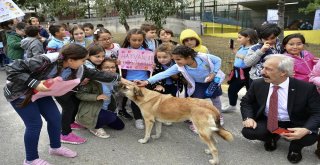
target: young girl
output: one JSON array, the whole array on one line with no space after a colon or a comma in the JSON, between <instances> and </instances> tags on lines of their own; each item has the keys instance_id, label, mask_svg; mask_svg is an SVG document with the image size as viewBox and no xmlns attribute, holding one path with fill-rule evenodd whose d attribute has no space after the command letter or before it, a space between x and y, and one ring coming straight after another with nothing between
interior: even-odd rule
<instances>
[{"instance_id":1,"label":"young girl","mask_svg":"<svg viewBox=\"0 0 320 165\"><path fill-rule=\"evenodd\" d=\"M309 81L317 86L318 91L320 94L320 59L314 67L310 75L310 79ZM317 149L316 149L315 153L318 157L320 160L320 135L318 135Z\"/></svg>"},{"instance_id":2,"label":"young girl","mask_svg":"<svg viewBox=\"0 0 320 165\"><path fill-rule=\"evenodd\" d=\"M158 35L159 39L158 40L159 45L161 45L163 43L170 43L174 45L177 45L177 42L173 41L172 42L172 37L174 37L173 31L169 29L161 29L160 31L159 29Z\"/></svg>"},{"instance_id":3,"label":"young girl","mask_svg":"<svg viewBox=\"0 0 320 165\"><path fill-rule=\"evenodd\" d=\"M78 135L72 133L72 129L76 130L81 129L84 127L75 122L75 117L78 111L80 100L75 96L75 92L77 89L76 87L74 90L69 92L64 95L57 97L55 97L58 103L61 105L62 109L62 125L61 138L61 142L65 143L74 144L81 144L87 141L85 140L87 139L77 136ZM85 38L85 34L82 26L78 25L76 25L70 30L71 38L70 43L67 44L73 43L81 46L85 48L88 47L91 43L92 42L86 39ZM84 79L84 82L88 82L88 79Z\"/></svg>"},{"instance_id":4,"label":"young girl","mask_svg":"<svg viewBox=\"0 0 320 165\"><path fill-rule=\"evenodd\" d=\"M305 50L304 51L305 40L304 36L302 34L296 33L295 34L291 34L287 36L284 38L282 43L283 49L283 54L284 54L293 58L294 60L294 78L308 82L309 82L309 76L315 64L315 56L311 53Z\"/></svg>"},{"instance_id":5,"label":"young girl","mask_svg":"<svg viewBox=\"0 0 320 165\"><path fill-rule=\"evenodd\" d=\"M197 52L205 53L209 53L209 51L206 46L202 45L202 41L198 34L193 30L191 29L186 29L182 31L180 35L180 42L181 44L189 47L190 48L191 48Z\"/></svg>"},{"instance_id":6,"label":"young girl","mask_svg":"<svg viewBox=\"0 0 320 165\"><path fill-rule=\"evenodd\" d=\"M123 48L135 49L144 50L148 49L147 45L145 41L145 33L142 31L138 29L133 29L128 32L126 37L122 45ZM145 70L124 70L123 72L122 70L123 76L127 79L131 81L138 80L147 80L149 76L149 72ZM137 129L144 129L144 125L139 107L133 102L131 102L131 107L134 117L135 121L135 125ZM123 105L123 110L125 106L128 98L124 97L122 105Z\"/></svg>"},{"instance_id":7,"label":"young girl","mask_svg":"<svg viewBox=\"0 0 320 165\"><path fill-rule=\"evenodd\" d=\"M90 81L87 85L81 86L81 89L77 92L76 96L81 100L78 113L76 118L77 122L89 129L89 131L98 137L103 138L107 138L111 136L101 127L106 125L115 130L120 130L124 128L124 124L121 119L117 117L116 113L114 113L116 106L115 100L112 95L113 88L114 84L112 83L100 83L96 81ZM101 62L92 62L96 64L101 64L98 68L103 71L109 73L116 73L116 60L110 59L106 59Z\"/></svg>"},{"instance_id":8,"label":"young girl","mask_svg":"<svg viewBox=\"0 0 320 165\"><path fill-rule=\"evenodd\" d=\"M89 47L88 51L89 53L89 57L85 62L85 66L91 69L97 69L97 66L101 65L102 62L105 58L105 50L101 45L97 44L93 44Z\"/></svg>"},{"instance_id":9,"label":"young girl","mask_svg":"<svg viewBox=\"0 0 320 165\"><path fill-rule=\"evenodd\" d=\"M120 45L117 43L113 43L112 38L113 38L110 32L106 29L102 27L100 28L98 28L94 33L94 42L100 45L104 48L105 52L105 58L109 58L116 59L118 58L118 52L120 48ZM118 115L119 115L126 119L130 120L134 119L133 118L127 111L123 105L123 101L124 95L121 93L119 92L115 94L117 103Z\"/></svg>"},{"instance_id":10,"label":"young girl","mask_svg":"<svg viewBox=\"0 0 320 165\"><path fill-rule=\"evenodd\" d=\"M24 165L33 164L31 165L45 164L49 164L49 163L39 158L37 146L38 146L39 138L42 125L42 121L41 116L43 116L47 122L47 129L50 140L50 145L49 154L67 157L75 157L77 153L65 147L61 146L60 138L61 124L61 120L60 113L52 97L43 97L31 103L31 98L34 93L34 89L43 92L50 90L44 84L44 80L58 76L60 76L65 80L75 79L77 74L91 79L96 79L100 81L107 82L119 81L120 79L127 84L129 82L121 78L117 74L98 72L93 70L87 69L82 66L87 57L88 51L79 45L71 44L64 47L60 53L51 53L33 57L26 60L15 60L12 65L7 66L7 83L4 89L4 94L6 98L24 122L26 129L24 139L26 154L26 160L24 161Z\"/></svg>"},{"instance_id":11,"label":"young girl","mask_svg":"<svg viewBox=\"0 0 320 165\"><path fill-rule=\"evenodd\" d=\"M222 108L222 112L232 111L236 110L236 106L238 97L238 93L243 86L245 86L248 91L249 87L249 72L251 68L245 65L243 60L244 58L247 54L250 47L258 42L258 37L254 29L243 29L238 33L238 37L237 40L241 46L235 54L234 66L229 76L229 81L228 79L229 86L228 91L229 105L225 106ZM235 48L231 51L235 52Z\"/></svg>"},{"instance_id":12,"label":"young girl","mask_svg":"<svg viewBox=\"0 0 320 165\"><path fill-rule=\"evenodd\" d=\"M70 43L74 43L82 46L86 48L87 47L92 43L92 41L85 38L85 34L84 29L83 27L79 25L74 25L70 32L71 35L70 42Z\"/></svg>"},{"instance_id":13,"label":"young girl","mask_svg":"<svg viewBox=\"0 0 320 165\"><path fill-rule=\"evenodd\" d=\"M94 33L94 38L95 42L96 42L102 46L105 50L105 57L108 58L117 59L118 55L118 52L120 48L120 45L117 43L113 43L112 38L111 32L104 28L98 28Z\"/></svg>"},{"instance_id":14,"label":"young girl","mask_svg":"<svg viewBox=\"0 0 320 165\"><path fill-rule=\"evenodd\" d=\"M48 39L50 35L49 34L46 29L41 26L40 25L39 19L36 17L30 17L28 22L30 26L31 25L38 26L40 30L40 36L45 38Z\"/></svg>"},{"instance_id":15,"label":"young girl","mask_svg":"<svg viewBox=\"0 0 320 165\"><path fill-rule=\"evenodd\" d=\"M157 48L156 53L156 58L155 60L156 66L154 70L153 75L155 75L161 72L166 70L175 64L174 60L172 59L172 55L171 53L174 47L171 43L163 43ZM176 75L175 75L168 78L162 80L158 82L153 85L154 90L158 91L164 94L171 94L172 96L176 96L177 90L177 85L179 85L182 91L183 86L182 83L179 82L179 84L177 81L179 77Z\"/></svg>"},{"instance_id":16,"label":"young girl","mask_svg":"<svg viewBox=\"0 0 320 165\"><path fill-rule=\"evenodd\" d=\"M166 78L177 73L181 72L184 77L188 82L188 87L187 92L190 97L199 98L203 99L206 98L205 93L206 90L215 76L221 76L217 74L221 65L221 60L219 57L209 54L200 54L196 52L192 49L186 46L178 46L173 50L172 54L173 59L175 60L176 64L164 71L155 75L148 79L144 81L137 81L139 86L145 86L149 84L153 84L158 81ZM220 110L221 106L220 96L222 95L222 91L220 86L214 93L212 97L210 98L213 104ZM221 117L220 119L221 125L223 121ZM219 74L222 72L220 70Z\"/></svg>"}]
</instances>

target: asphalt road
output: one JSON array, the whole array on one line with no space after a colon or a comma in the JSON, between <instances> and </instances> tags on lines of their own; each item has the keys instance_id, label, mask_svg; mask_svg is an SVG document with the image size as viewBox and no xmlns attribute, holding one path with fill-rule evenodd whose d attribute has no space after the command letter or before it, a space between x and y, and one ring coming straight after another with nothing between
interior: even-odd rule
<instances>
[{"instance_id":1,"label":"asphalt road","mask_svg":"<svg viewBox=\"0 0 320 165\"><path fill-rule=\"evenodd\" d=\"M171 126L163 126L162 137L156 140L151 140L146 144L139 144L137 140L143 137L144 131L135 129L133 121L124 120L126 125L125 129L121 131L116 131L105 128L111 137L107 139L101 139L94 136L87 130L73 131L77 134L88 139L87 143L80 145L75 145L63 144L79 153L76 158L66 158L48 155L49 143L45 120L42 130L38 148L40 157L55 165L67 165L71 164L80 165L172 165L206 165L211 156L204 153L206 145L200 141L199 137L191 132L185 123L176 123ZM225 128L233 133L235 139L231 144L217 137L218 141L217 147L219 151L220 164L225 165L283 165L290 164L286 159L289 143L281 138L278 144L278 149L273 152L266 152L263 147L263 143L256 141L249 141L242 137L241 132L241 119L239 109L236 112L224 114L225 122ZM20 118L3 96L3 87L6 79L4 71L0 71L0 165L21 165L25 157L23 138L24 134L24 124ZM303 149L303 159L299 164L306 165L320 165L320 160L314 155L315 145ZM225 93L222 97L222 102L227 104L227 98Z\"/></svg>"}]
</instances>

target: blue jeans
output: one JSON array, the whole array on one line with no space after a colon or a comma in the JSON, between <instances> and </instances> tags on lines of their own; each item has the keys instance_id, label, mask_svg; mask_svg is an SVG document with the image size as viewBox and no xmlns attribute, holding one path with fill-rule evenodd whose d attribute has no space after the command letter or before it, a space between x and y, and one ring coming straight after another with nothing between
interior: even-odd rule
<instances>
[{"instance_id":1,"label":"blue jeans","mask_svg":"<svg viewBox=\"0 0 320 165\"><path fill-rule=\"evenodd\" d=\"M34 102L31 102L24 107L19 107L19 103L21 103L24 99L17 99L11 102L11 104L18 114L22 119L26 127L24 136L24 140L26 155L26 160L31 161L39 158L38 151L38 146L39 138L42 126L42 121L41 117L42 115L47 122L47 130L49 135L50 143L50 148L60 148L61 146L60 138L61 124L61 116L59 111L52 97L44 97L39 99Z\"/></svg>"}]
</instances>

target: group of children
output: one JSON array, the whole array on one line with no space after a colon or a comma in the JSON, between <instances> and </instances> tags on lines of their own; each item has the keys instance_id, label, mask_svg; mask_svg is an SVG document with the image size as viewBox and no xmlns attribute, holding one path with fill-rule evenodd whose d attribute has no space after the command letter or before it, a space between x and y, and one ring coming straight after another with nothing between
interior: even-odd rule
<instances>
[{"instance_id":1,"label":"group of children","mask_svg":"<svg viewBox=\"0 0 320 165\"><path fill-rule=\"evenodd\" d=\"M8 42L8 56L13 62L7 67L8 81L4 89L5 95L24 122L26 127L25 137L26 157L24 164L37 164L47 162L38 158L37 146L42 123L40 115L44 117L48 124L48 130L50 141L50 154L59 155L67 157L75 157L78 153L61 146L61 142L73 144L81 144L88 140L73 133L72 129L86 128L97 137L106 138L110 136L103 127L107 126L113 129L120 130L124 128L124 123L118 116L135 121L135 128L144 130L144 122L139 108L135 103L131 102L132 117L126 110L128 99L113 89L116 82L131 83L135 82L150 89L180 97L209 98L218 109L223 112L235 110L239 90L245 85L248 90L251 80L261 77L260 71L265 55L282 53L295 58L295 77L308 82L308 77L315 63L315 58L311 53L304 50L305 38L300 34L289 35L283 40L282 47L277 37L281 31L275 24L267 24L256 30L250 29L244 29L239 32L238 39L241 48L232 50L235 55L234 67L229 76L228 82L230 85L228 90L229 102L228 106L221 108L221 102L220 97L222 93L221 84L224 79L224 73L220 70L222 61L218 56L210 54L208 49L203 45L201 39L196 32L190 29L183 30L180 35L180 43L172 41L173 33L170 29L158 29L152 24L143 24L140 29L132 29L128 31L122 45L113 42L112 34L106 29L102 27L95 29L93 25L89 23L73 26L68 37L65 27L61 25L50 25L49 30L51 35L50 40L41 27L37 18L32 17L28 27L23 23L17 23L13 37L8 32L7 39L14 37L20 39L20 44L12 44ZM119 72L118 65L121 61L117 60L120 48L154 51L155 55L155 64L153 74L150 78L150 71L123 69ZM45 79L61 76L65 80L70 80L81 77L81 83L75 89L55 98L62 108L61 116L51 96L45 97L30 103L30 97L34 94L32 89L39 91L48 91L47 87L43 84ZM218 87L211 96L206 96L205 92L215 77L219 77ZM189 122L189 128L196 133L197 131L193 124ZM224 124L223 115L220 116L220 125ZM315 84L319 83L317 79L311 79ZM18 50L24 53L18 55ZM318 72L311 75L316 76ZM122 79L118 73L122 74ZM24 35L28 36L22 39Z\"/></svg>"}]
</instances>

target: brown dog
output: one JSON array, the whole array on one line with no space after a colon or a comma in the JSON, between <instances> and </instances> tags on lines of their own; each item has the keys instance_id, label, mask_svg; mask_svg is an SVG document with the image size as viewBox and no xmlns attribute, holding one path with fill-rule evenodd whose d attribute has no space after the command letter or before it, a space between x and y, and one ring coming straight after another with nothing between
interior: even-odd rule
<instances>
[{"instance_id":1,"label":"brown dog","mask_svg":"<svg viewBox=\"0 0 320 165\"><path fill-rule=\"evenodd\" d=\"M161 122L179 122L187 120L191 120L195 126L198 132L201 139L208 145L209 149L204 151L208 154L212 153L213 159L208 161L212 164L218 164L219 161L218 156L218 151L214 144L215 140L213 136L213 132L215 132L220 136L227 141L232 141L233 137L231 133L227 131L220 125L219 114L218 110L213 106L211 102L203 99L189 98L177 98L170 95L166 95L158 93L159 92L149 90L143 87L139 87L133 84L120 84L120 91L124 93L128 98L137 104L140 109L145 122L145 136L143 139L139 139L139 143L144 143L148 142L154 123L156 124L156 135L150 136L155 139L160 137L161 133Z\"/></svg>"}]
</instances>

